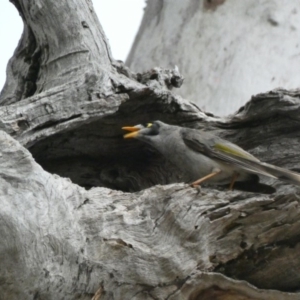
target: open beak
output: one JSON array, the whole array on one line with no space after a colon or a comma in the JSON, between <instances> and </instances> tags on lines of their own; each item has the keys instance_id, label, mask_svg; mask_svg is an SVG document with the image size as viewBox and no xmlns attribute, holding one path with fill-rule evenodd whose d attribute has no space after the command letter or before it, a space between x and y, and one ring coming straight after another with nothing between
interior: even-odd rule
<instances>
[{"instance_id":1,"label":"open beak","mask_svg":"<svg viewBox=\"0 0 300 300\"><path fill-rule=\"evenodd\" d=\"M139 131L139 130L143 128L143 126L139 125L135 126L130 126L132 127L128 126L122 127L123 131L124 130L130 131L130 133L128 133L123 136L125 139L130 138L134 138L138 135Z\"/></svg>"}]
</instances>

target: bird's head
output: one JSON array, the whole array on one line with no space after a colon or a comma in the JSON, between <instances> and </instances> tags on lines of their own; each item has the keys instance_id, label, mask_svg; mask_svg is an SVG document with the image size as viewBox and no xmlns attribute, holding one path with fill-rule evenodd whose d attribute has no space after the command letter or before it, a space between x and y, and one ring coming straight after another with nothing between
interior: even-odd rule
<instances>
[{"instance_id":1,"label":"bird's head","mask_svg":"<svg viewBox=\"0 0 300 300\"><path fill-rule=\"evenodd\" d=\"M125 139L134 138L138 139L142 141L148 142L151 140L155 139L162 131L166 124L160 121L155 121L151 123L149 123L145 126L140 124L139 125L122 127L123 130L126 130L130 132L126 134L124 136Z\"/></svg>"}]
</instances>

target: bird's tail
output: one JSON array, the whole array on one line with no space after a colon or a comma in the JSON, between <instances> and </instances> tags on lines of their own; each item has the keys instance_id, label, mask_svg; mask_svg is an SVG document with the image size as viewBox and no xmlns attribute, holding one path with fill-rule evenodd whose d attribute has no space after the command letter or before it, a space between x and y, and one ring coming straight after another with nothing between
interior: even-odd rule
<instances>
[{"instance_id":1,"label":"bird's tail","mask_svg":"<svg viewBox=\"0 0 300 300\"><path fill-rule=\"evenodd\" d=\"M279 179L280 180L284 181L300 186L300 174L289 170L284 168L279 167L269 164L265 163L261 163L265 170L267 172L271 175Z\"/></svg>"}]
</instances>

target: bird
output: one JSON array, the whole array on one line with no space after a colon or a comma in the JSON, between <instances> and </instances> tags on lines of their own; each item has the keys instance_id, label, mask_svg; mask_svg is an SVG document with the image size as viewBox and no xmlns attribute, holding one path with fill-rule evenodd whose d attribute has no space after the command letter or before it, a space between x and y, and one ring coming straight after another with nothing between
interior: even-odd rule
<instances>
[{"instance_id":1,"label":"bird","mask_svg":"<svg viewBox=\"0 0 300 300\"><path fill-rule=\"evenodd\" d=\"M139 125L122 127L122 129L128 131L124 136L125 139L129 139L134 138L149 145L155 149L169 161L182 171L191 182L191 187L199 187L202 183L206 183L216 185L223 185L228 184L231 191L236 183L251 181L261 175L287 182L295 185L300 186L300 174L292 171L263 162L248 152L236 145L211 133L202 130L183 127L167 124L158 120L144 126L140 124Z\"/></svg>"}]
</instances>

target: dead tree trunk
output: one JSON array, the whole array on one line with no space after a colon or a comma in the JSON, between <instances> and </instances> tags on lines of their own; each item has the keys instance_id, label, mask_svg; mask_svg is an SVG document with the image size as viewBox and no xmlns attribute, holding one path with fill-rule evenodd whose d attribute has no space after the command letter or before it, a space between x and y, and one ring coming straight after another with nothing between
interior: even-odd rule
<instances>
[{"instance_id":1,"label":"dead tree trunk","mask_svg":"<svg viewBox=\"0 0 300 300\"><path fill-rule=\"evenodd\" d=\"M202 195L182 182L181 174L158 154L136 141L128 142L122 139L121 126L159 119L168 123L210 130L240 145L264 161L295 169L299 168L300 94L296 91L279 90L256 96L232 118L219 118L203 112L195 105L171 93L169 88L183 83L178 70L166 70L156 69L144 74L135 74L121 64L112 60L106 39L89 0L58 1L42 0L38 1L12 0L24 21L24 32L18 47L9 63L7 82L1 94L0 121L0 237L0 283L1 299L175 299L299 299L300 274L299 249L300 216L299 189L293 186L269 180L264 181L277 189L276 193L269 195L247 192L205 188Z\"/></svg>"},{"instance_id":2,"label":"dead tree trunk","mask_svg":"<svg viewBox=\"0 0 300 300\"><path fill-rule=\"evenodd\" d=\"M185 78L185 83L181 89L175 92L185 98L193 101L202 108L213 113L224 116L234 112L249 99L251 95L281 87L290 89L299 87L300 77L298 67L300 63L299 49L300 31L300 1L262 0L253 1L249 0L201 0L197 1L167 0L148 1L143 20L127 61L128 66L133 70L139 72L157 66L167 67L177 65Z\"/></svg>"}]
</instances>

